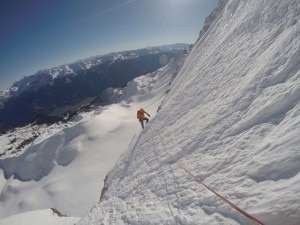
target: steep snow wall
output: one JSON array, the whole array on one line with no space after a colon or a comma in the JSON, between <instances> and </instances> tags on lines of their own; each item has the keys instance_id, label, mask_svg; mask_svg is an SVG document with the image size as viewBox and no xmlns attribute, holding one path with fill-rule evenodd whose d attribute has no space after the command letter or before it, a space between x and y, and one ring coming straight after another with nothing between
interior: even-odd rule
<instances>
[{"instance_id":1,"label":"steep snow wall","mask_svg":"<svg viewBox=\"0 0 300 225\"><path fill-rule=\"evenodd\" d=\"M225 1L219 1L223 8L214 15L209 26L199 39L174 82L159 112L137 139L132 142L127 153L122 156L113 170L108 174L101 200L79 224L83 225L88 224L178 224L182 225L217 224L254 224L249 220L208 191L178 166L173 157L196 177L266 224L279 225L299 225L300 216L300 96L300 5L298 0L228 0L227 4L222 5Z\"/></svg>"}]
</instances>

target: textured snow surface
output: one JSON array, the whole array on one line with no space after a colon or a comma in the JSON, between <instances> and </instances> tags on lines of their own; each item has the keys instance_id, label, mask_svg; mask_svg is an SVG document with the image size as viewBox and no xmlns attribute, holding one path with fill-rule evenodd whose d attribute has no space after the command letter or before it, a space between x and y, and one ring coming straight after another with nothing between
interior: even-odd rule
<instances>
[{"instance_id":1,"label":"textured snow surface","mask_svg":"<svg viewBox=\"0 0 300 225\"><path fill-rule=\"evenodd\" d=\"M133 139L128 151L121 157L114 169L110 171L106 180L104 194L100 201L85 218L80 221L80 225L94 224L143 225L157 224L204 225L224 224L222 225L253 224L249 219L230 207L195 181L179 167L166 152L170 153L195 176L237 205L253 215L266 224L279 225L300 225L300 219L300 56L300 5L298 0L230 0L214 19L207 30L198 41L172 85L159 113L141 133Z\"/></svg>"}]
</instances>

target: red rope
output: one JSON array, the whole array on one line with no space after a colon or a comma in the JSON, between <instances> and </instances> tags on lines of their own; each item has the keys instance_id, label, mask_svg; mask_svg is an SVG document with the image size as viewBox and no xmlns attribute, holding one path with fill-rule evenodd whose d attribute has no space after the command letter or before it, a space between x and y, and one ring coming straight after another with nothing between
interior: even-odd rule
<instances>
[{"instance_id":1,"label":"red rope","mask_svg":"<svg viewBox=\"0 0 300 225\"><path fill-rule=\"evenodd\" d=\"M208 190L217 196L227 204L231 207L235 209L242 214L251 220L256 224L261 225L266 225L252 215L248 213L244 210L237 206L233 203L220 194L215 191L203 182L198 178L192 174L190 170L189 170L183 165L171 154L167 151L163 145L161 132L160 129L159 121L157 119L158 130L160 138L161 145L163 149L173 160L176 164L190 176L198 183L202 185Z\"/></svg>"}]
</instances>

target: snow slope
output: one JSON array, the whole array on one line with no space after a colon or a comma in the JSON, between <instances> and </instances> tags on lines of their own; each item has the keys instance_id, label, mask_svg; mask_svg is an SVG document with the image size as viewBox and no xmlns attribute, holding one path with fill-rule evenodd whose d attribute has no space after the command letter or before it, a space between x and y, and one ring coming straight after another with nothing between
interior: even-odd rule
<instances>
[{"instance_id":1,"label":"snow slope","mask_svg":"<svg viewBox=\"0 0 300 225\"><path fill-rule=\"evenodd\" d=\"M105 176L123 152L127 149L130 142L140 132L141 127L136 118L136 111L143 106L150 114L154 115L165 94L171 80L183 61L185 56L181 55L164 67L153 73L142 76L130 82L123 91L123 101L79 115L71 122L62 127L58 125L49 127L43 131L39 131L39 137L27 148L15 154L5 155L0 158L0 218L32 210L51 208L56 208L67 216L83 217L99 199ZM26 130L32 131L27 127L15 131L15 137L26 136Z\"/></svg>"},{"instance_id":2,"label":"snow slope","mask_svg":"<svg viewBox=\"0 0 300 225\"><path fill-rule=\"evenodd\" d=\"M45 209L47 210L40 210L23 213L18 215L6 218L0 221L0 225L31 225L35 224L52 225L73 225L81 218L69 217L61 217L59 216L50 209Z\"/></svg>"},{"instance_id":3,"label":"snow slope","mask_svg":"<svg viewBox=\"0 0 300 225\"><path fill-rule=\"evenodd\" d=\"M164 100L160 111L141 134L131 142L128 150L109 173L105 182L104 194L99 202L86 217L81 220L77 225L98 224L138 225L167 224L187 225L242 224L254 224L253 222L226 204L193 179L182 167L231 201L257 218L265 224L280 225L300 225L300 86L300 5L298 0L229 0L222 10L217 10L206 31L198 41L172 85L169 94ZM220 1L220 6L227 1ZM173 161L179 160L179 165Z\"/></svg>"}]
</instances>

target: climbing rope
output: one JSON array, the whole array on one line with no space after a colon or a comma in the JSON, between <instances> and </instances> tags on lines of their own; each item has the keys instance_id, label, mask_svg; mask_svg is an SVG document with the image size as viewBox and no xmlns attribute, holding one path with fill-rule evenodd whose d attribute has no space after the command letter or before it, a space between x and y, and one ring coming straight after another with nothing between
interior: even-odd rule
<instances>
[{"instance_id":1,"label":"climbing rope","mask_svg":"<svg viewBox=\"0 0 300 225\"><path fill-rule=\"evenodd\" d=\"M184 171L191 177L192 177L194 181L202 185L208 190L218 197L227 204L251 220L254 224L261 225L266 225L252 215L248 213L244 210L239 207L230 201L220 194L215 191L194 175L193 175L191 171L186 168L186 166L179 162L179 160L170 153L168 152L164 146L162 141L163 139L161 132L161 127L158 120L156 120L157 122L157 128L161 144L161 146L164 151L178 166L180 168ZM152 133L153 131L151 127Z\"/></svg>"}]
</instances>

